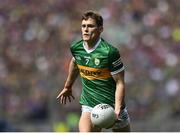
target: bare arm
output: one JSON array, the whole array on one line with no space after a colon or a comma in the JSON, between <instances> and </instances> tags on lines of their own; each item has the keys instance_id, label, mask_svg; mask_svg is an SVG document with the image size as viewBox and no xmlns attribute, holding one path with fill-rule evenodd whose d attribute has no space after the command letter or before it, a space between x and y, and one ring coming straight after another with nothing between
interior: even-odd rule
<instances>
[{"instance_id":1,"label":"bare arm","mask_svg":"<svg viewBox=\"0 0 180 133\"><path fill-rule=\"evenodd\" d=\"M113 77L116 83L116 87L115 98L115 112L117 116L117 118L120 113L122 104L123 104L123 100L125 96L125 90L124 75L124 71L121 72L117 74L113 75Z\"/></svg>"},{"instance_id":2,"label":"bare arm","mask_svg":"<svg viewBox=\"0 0 180 133\"><path fill-rule=\"evenodd\" d=\"M69 69L69 71L67 79L65 83L65 87L72 87L73 84L77 77L79 73L78 67L77 66L73 58L72 58L70 62Z\"/></svg>"},{"instance_id":3,"label":"bare arm","mask_svg":"<svg viewBox=\"0 0 180 133\"><path fill-rule=\"evenodd\" d=\"M74 98L74 96L72 94L72 86L77 77L79 73L78 68L73 58L72 58L70 62L68 76L65 83L64 87L59 94L58 93L57 99L60 99L60 101L62 104L66 104L66 101L68 97L69 102L71 102L71 98L75 99Z\"/></svg>"}]
</instances>

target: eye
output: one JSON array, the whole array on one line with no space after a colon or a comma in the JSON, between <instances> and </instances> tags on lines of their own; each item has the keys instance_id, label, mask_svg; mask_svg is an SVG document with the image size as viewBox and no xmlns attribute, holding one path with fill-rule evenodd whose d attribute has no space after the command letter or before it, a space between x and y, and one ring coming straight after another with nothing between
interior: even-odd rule
<instances>
[{"instance_id":1,"label":"eye","mask_svg":"<svg viewBox=\"0 0 180 133\"><path fill-rule=\"evenodd\" d=\"M89 28L92 28L97 27L95 25L91 24L88 25Z\"/></svg>"},{"instance_id":2,"label":"eye","mask_svg":"<svg viewBox=\"0 0 180 133\"><path fill-rule=\"evenodd\" d=\"M87 26L85 25L80 26L83 28L84 28Z\"/></svg>"}]
</instances>

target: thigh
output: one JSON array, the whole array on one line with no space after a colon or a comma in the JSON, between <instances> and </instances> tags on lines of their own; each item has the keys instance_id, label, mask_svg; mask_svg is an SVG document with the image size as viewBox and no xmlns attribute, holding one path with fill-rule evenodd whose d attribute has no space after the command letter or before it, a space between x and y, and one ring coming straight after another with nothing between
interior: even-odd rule
<instances>
[{"instance_id":1,"label":"thigh","mask_svg":"<svg viewBox=\"0 0 180 133\"><path fill-rule=\"evenodd\" d=\"M93 126L93 123L92 125L90 117L91 113L89 112L82 112L79 123L79 131L82 132L98 132L102 130L98 128Z\"/></svg>"}]
</instances>

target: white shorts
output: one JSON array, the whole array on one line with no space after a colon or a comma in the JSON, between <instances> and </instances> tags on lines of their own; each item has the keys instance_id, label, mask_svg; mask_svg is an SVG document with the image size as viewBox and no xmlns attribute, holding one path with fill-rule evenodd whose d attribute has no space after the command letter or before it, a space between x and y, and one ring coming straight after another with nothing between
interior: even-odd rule
<instances>
[{"instance_id":1,"label":"white shorts","mask_svg":"<svg viewBox=\"0 0 180 133\"><path fill-rule=\"evenodd\" d=\"M112 128L114 129L118 129L123 128L129 124L130 122L130 118L126 108L124 108L121 112L121 113L117 121ZM93 108L89 106L84 105L83 104L81 109L83 114L83 112L91 112Z\"/></svg>"}]
</instances>

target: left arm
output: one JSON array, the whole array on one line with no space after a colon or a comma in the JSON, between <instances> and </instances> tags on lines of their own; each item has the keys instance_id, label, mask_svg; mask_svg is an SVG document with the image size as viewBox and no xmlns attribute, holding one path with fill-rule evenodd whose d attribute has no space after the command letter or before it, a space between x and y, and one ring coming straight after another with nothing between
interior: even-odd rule
<instances>
[{"instance_id":1,"label":"left arm","mask_svg":"<svg viewBox=\"0 0 180 133\"><path fill-rule=\"evenodd\" d=\"M118 73L114 75L113 76L114 81L115 79L116 84L115 99L115 112L117 116L117 119L120 114L121 110L121 106L122 106L125 95L125 90L124 75L124 71Z\"/></svg>"}]
</instances>

